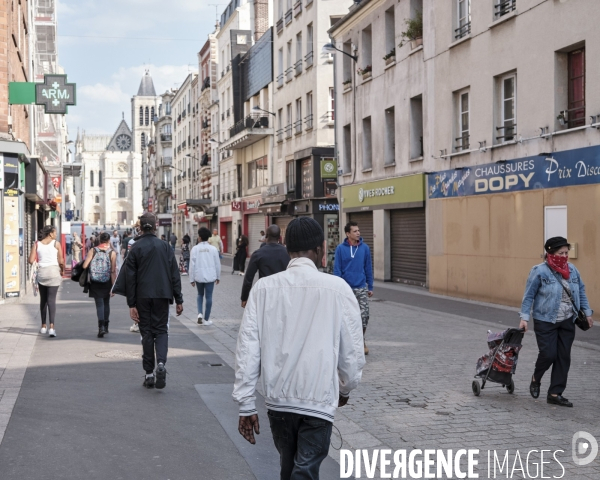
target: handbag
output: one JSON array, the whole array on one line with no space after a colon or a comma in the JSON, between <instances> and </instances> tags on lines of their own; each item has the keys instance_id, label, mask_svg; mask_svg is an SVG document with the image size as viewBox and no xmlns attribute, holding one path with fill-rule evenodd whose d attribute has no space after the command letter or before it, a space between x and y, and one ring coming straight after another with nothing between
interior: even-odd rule
<instances>
[{"instance_id":1,"label":"handbag","mask_svg":"<svg viewBox=\"0 0 600 480\"><path fill-rule=\"evenodd\" d=\"M71 276L71 280L75 282L79 282L81 276L84 270L83 265L84 261L81 261L77 263L72 267Z\"/></svg>"},{"instance_id":2,"label":"handbag","mask_svg":"<svg viewBox=\"0 0 600 480\"><path fill-rule=\"evenodd\" d=\"M582 330L585 331L589 330L590 327L588 322L587 317L583 309L580 308L577 312L577 315L574 323ZM573 298L570 291L565 287L563 283L559 280L562 287L567 294L574 308L576 306Z\"/></svg>"}]
</instances>

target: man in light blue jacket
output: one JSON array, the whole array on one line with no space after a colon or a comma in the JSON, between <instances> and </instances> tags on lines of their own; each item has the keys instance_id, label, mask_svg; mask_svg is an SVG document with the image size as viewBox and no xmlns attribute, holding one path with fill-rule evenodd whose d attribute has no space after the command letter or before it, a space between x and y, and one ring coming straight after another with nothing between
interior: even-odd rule
<instances>
[{"instance_id":1,"label":"man in light blue jacket","mask_svg":"<svg viewBox=\"0 0 600 480\"><path fill-rule=\"evenodd\" d=\"M357 299L361 310L361 315L363 327L363 338L365 334L370 316L369 311L369 299L373 294L373 273L370 250L368 245L364 243L357 223L352 221L347 223L344 229L347 237L342 244L338 245L335 252L334 271L334 275L342 278L348 283ZM367 355L369 350L364 341L364 354Z\"/></svg>"},{"instance_id":2,"label":"man in light blue jacket","mask_svg":"<svg viewBox=\"0 0 600 480\"><path fill-rule=\"evenodd\" d=\"M207 228L201 227L198 232L201 241L191 250L190 257L189 276L191 285L196 287L198 292L197 299L198 314L197 323L205 326L213 324L209 319L212 307L212 297L215 284L219 285L221 271L221 267L218 250L213 246L208 243L211 233ZM206 307L203 314L203 304L204 296L206 296Z\"/></svg>"}]
</instances>

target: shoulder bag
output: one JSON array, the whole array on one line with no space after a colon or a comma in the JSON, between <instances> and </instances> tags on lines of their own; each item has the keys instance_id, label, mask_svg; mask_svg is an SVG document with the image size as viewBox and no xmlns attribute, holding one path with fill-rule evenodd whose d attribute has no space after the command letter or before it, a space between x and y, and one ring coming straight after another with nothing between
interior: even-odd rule
<instances>
[{"instance_id":1,"label":"shoulder bag","mask_svg":"<svg viewBox=\"0 0 600 480\"><path fill-rule=\"evenodd\" d=\"M585 331L589 330L590 327L588 322L587 317L583 309L580 308L577 312L577 315L574 323L582 330ZM560 284L569 297L574 309L576 305L570 291L565 287L563 283L559 280Z\"/></svg>"}]
</instances>

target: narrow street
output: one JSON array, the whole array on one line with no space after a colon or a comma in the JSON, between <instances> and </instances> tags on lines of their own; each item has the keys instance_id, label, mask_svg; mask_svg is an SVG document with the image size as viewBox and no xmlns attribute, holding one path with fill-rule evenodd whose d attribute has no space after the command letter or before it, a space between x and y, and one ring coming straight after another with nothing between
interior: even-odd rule
<instances>
[{"instance_id":1,"label":"narrow street","mask_svg":"<svg viewBox=\"0 0 600 480\"><path fill-rule=\"evenodd\" d=\"M1 307L0 341L0 478L4 479L109 479L147 478L152 479L275 479L278 474L278 457L271 439L264 405L259 410L262 430L255 447L245 442L237 431L237 406L231 398L236 337L243 311L238 300L242 277L229 275L229 266L224 266L221 284L215 288L212 319L215 326L203 327L196 325L195 291L183 276L185 299L183 316L171 318L167 387L164 391L143 389L139 336L129 331L128 311L123 297L113 298L110 333L105 339L96 338L95 306L73 282L65 281L59 293L57 339L37 334L39 318L34 297L26 304ZM527 386L537 352L533 333L526 334L515 379L516 388L513 396L493 383L476 398L470 391L476 360L486 351L486 330L502 330L499 316L490 322L475 318L474 308L505 312L512 318L517 318L509 310L479 305L391 288L376 289L367 339L370 350L360 387L352 394L348 405L337 412L330 456L322 465L321 479L340 478L338 447L350 449L476 449L509 452L511 468L516 449L524 458L529 450L564 450L558 457L566 471L564 478L599 478L599 461L577 468L571 460L571 437L583 426L598 439L600 433L593 405L600 394L598 346L579 342L573 349L573 361L566 394L576 407L570 410L547 406L543 394L537 402L530 397ZM454 311L465 310L467 317L441 311L438 301L452 304ZM560 476L562 468L554 462L545 466L544 474ZM380 298L395 293L407 299L405 304ZM479 461L480 478L487 478L487 464Z\"/></svg>"}]
</instances>

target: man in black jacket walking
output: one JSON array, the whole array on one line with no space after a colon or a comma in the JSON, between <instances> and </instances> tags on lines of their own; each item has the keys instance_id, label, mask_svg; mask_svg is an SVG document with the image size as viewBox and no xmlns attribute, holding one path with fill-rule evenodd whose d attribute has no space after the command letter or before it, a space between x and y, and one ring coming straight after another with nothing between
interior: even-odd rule
<instances>
[{"instance_id":1,"label":"man in black jacket walking","mask_svg":"<svg viewBox=\"0 0 600 480\"><path fill-rule=\"evenodd\" d=\"M180 274L174 254L169 245L157 238L155 234L156 226L156 217L151 213L144 213L140 218L141 236L137 237L124 265L125 273L117 279L113 292L126 295L131 318L135 322L139 324L143 348L143 367L146 373L144 384L147 388L164 388L166 384L166 372L165 365L167 361L169 306L175 300L177 317L183 312L183 303ZM155 365L155 350L156 352L156 373L154 373Z\"/></svg>"},{"instance_id":2,"label":"man in black jacket walking","mask_svg":"<svg viewBox=\"0 0 600 480\"><path fill-rule=\"evenodd\" d=\"M270 225L267 230L265 242L252 255L244 277L243 286L241 295L242 307L244 308L248 299L257 269L259 273L259 278L261 278L285 271L290 260L287 250L283 245L279 244L280 233L280 228L276 225Z\"/></svg>"}]
</instances>

